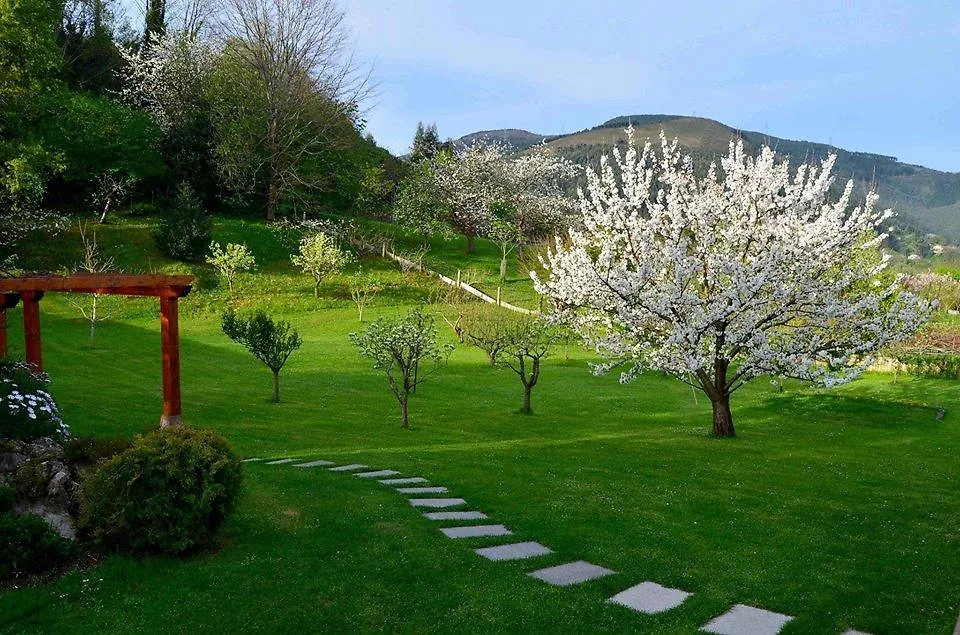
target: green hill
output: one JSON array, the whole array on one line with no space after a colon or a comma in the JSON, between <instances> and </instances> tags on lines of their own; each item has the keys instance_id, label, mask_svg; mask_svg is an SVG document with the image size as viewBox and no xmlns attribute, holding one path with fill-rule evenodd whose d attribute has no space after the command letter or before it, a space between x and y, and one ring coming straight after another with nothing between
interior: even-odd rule
<instances>
[{"instance_id":1,"label":"green hill","mask_svg":"<svg viewBox=\"0 0 960 635\"><path fill-rule=\"evenodd\" d=\"M896 157L877 154L851 151L827 144L803 140L791 140L751 131L738 130L717 121L705 118L660 114L618 116L591 128L567 135L542 135L521 130L499 130L479 132L460 139L469 140L479 136L508 140L537 140L526 143L510 142L518 149L524 149L542 140L572 160L582 164L593 165L616 145L625 143L625 127L632 124L638 140L656 142L662 129L670 138L678 138L682 146L693 155L697 163L704 165L726 151L731 138L740 136L752 151L765 143L797 162L810 158L819 159L832 152L838 155L835 173L839 180L853 179L864 190L875 182L881 197L881 204L895 209L898 214L896 225L909 231L936 234L955 244L960 244L960 174L939 171L898 161Z\"/></svg>"}]
</instances>

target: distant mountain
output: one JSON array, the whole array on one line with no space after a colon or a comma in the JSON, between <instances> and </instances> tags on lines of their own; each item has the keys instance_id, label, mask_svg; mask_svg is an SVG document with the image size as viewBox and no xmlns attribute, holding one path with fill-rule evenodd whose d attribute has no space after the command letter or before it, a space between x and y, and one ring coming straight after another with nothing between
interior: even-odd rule
<instances>
[{"instance_id":1,"label":"distant mountain","mask_svg":"<svg viewBox=\"0 0 960 635\"><path fill-rule=\"evenodd\" d=\"M501 142L505 142L518 151L527 149L547 139L547 135L541 135L518 129L500 129L498 130L490 130L475 132L464 136L457 140L457 144L469 144L476 140L483 140Z\"/></svg>"},{"instance_id":2,"label":"distant mountain","mask_svg":"<svg viewBox=\"0 0 960 635\"><path fill-rule=\"evenodd\" d=\"M732 138L742 138L749 150L755 151L763 144L769 145L785 156L790 156L796 164L807 159L820 159L833 152L838 156L834 174L843 182L851 178L865 191L872 183L876 183L882 205L897 210L896 225L921 234L936 234L955 244L960 244L960 173L949 173L900 162L892 156L850 151L827 144L808 141L785 139L757 132L738 130L717 121L705 118L658 114L618 116L591 128L567 135L544 135L516 129L483 131L462 137L460 141L485 138L508 142L519 151L544 141L572 160L582 164L593 165L616 145L625 145L625 128L632 123L637 140L657 142L661 129L671 139L676 137L698 164L705 165L719 155L725 153Z\"/></svg>"}]
</instances>

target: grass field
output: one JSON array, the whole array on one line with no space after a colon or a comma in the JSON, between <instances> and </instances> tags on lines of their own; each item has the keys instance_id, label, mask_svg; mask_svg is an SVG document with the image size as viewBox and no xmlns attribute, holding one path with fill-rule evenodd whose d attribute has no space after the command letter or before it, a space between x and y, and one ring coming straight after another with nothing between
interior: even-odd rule
<instances>
[{"instance_id":1,"label":"grass field","mask_svg":"<svg viewBox=\"0 0 960 635\"><path fill-rule=\"evenodd\" d=\"M338 631L691 632L737 602L797 616L783 633L825 633L854 628L875 633L950 633L960 605L960 403L955 382L872 375L833 392L788 385L783 392L760 380L737 394L733 405L739 437L728 441L708 438L709 405L676 382L650 374L627 386L588 374L589 354L572 347L550 358L534 395L534 416L518 415L522 388L513 374L488 367L481 352L460 345L444 370L423 385L411 404L411 432L400 431L397 405L385 382L354 351L346 335L359 327L355 312L332 283L323 302L306 296L310 285L281 266L279 256L263 265L279 289L268 294L270 278L246 277L232 302L252 306L265 304L295 324L306 341L282 374L283 403L270 404L270 373L220 333L214 309L227 298L219 288L202 288L184 300L181 326L184 416L187 423L220 429L243 456L324 458L423 475L515 531L509 539L450 541L397 493L374 482L325 471L247 463L242 505L225 527L216 551L183 561L115 556L45 587L0 590L0 631ZM133 300L119 318L100 327L94 349L89 346L86 326L64 299L50 296L42 302L45 362L66 418L77 435L129 436L155 426L160 410L159 335L152 304ZM644 616L605 602L606 597L647 579L695 593L682 607L657 616ZM582 558L614 570L617 574L573 588L555 588L523 575L536 568ZM546 543L556 554L518 563L491 563L475 555L471 548L519 538ZM396 314L425 292L398 284L369 314ZM13 311L10 342L20 343L19 312Z\"/></svg>"}]
</instances>

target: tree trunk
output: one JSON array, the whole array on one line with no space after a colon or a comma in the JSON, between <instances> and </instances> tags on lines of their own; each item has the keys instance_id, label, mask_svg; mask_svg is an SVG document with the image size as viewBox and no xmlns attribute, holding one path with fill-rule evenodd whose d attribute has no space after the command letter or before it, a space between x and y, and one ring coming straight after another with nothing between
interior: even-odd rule
<instances>
[{"instance_id":1,"label":"tree trunk","mask_svg":"<svg viewBox=\"0 0 960 635\"><path fill-rule=\"evenodd\" d=\"M500 263L500 271L499 269L501 283L502 282L506 281L507 271L507 255L506 250L502 251L502 255Z\"/></svg>"},{"instance_id":2,"label":"tree trunk","mask_svg":"<svg viewBox=\"0 0 960 635\"><path fill-rule=\"evenodd\" d=\"M275 221L278 206L280 189L279 177L279 151L277 141L277 123L272 112L271 112L271 118L268 124L268 150L270 154L268 166L268 188L267 221Z\"/></svg>"},{"instance_id":3,"label":"tree trunk","mask_svg":"<svg viewBox=\"0 0 960 635\"><path fill-rule=\"evenodd\" d=\"M314 288L314 292L315 298L319 298L319 287L321 282L318 278L315 282Z\"/></svg>"},{"instance_id":4,"label":"tree trunk","mask_svg":"<svg viewBox=\"0 0 960 635\"><path fill-rule=\"evenodd\" d=\"M280 401L280 392L279 375L279 371L273 371L274 388L273 399L276 403Z\"/></svg>"},{"instance_id":5,"label":"tree trunk","mask_svg":"<svg viewBox=\"0 0 960 635\"><path fill-rule=\"evenodd\" d=\"M471 233L466 233L467 247L467 253L471 254L475 253L476 248L475 247L475 236Z\"/></svg>"},{"instance_id":6,"label":"tree trunk","mask_svg":"<svg viewBox=\"0 0 960 635\"><path fill-rule=\"evenodd\" d=\"M713 432L716 437L733 437L735 434L729 400L729 395L726 394L712 400L713 418Z\"/></svg>"},{"instance_id":7,"label":"tree trunk","mask_svg":"<svg viewBox=\"0 0 960 635\"><path fill-rule=\"evenodd\" d=\"M524 414L531 414L531 401L532 385L524 384L524 390L523 405L521 411Z\"/></svg>"},{"instance_id":8,"label":"tree trunk","mask_svg":"<svg viewBox=\"0 0 960 635\"><path fill-rule=\"evenodd\" d=\"M409 429L408 406L408 400L401 400L400 403L402 422L401 428L407 430Z\"/></svg>"}]
</instances>

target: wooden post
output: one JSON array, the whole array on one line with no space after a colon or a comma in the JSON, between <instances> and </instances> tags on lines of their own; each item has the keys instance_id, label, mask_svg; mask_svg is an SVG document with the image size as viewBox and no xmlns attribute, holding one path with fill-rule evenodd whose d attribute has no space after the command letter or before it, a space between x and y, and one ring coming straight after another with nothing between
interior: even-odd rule
<instances>
[{"instance_id":1,"label":"wooden post","mask_svg":"<svg viewBox=\"0 0 960 635\"><path fill-rule=\"evenodd\" d=\"M161 427L175 427L181 424L181 408L179 352L178 315L178 299L176 295L168 296L160 296L160 304L162 355L163 411L160 421Z\"/></svg>"},{"instance_id":2,"label":"wooden post","mask_svg":"<svg viewBox=\"0 0 960 635\"><path fill-rule=\"evenodd\" d=\"M386 241L382 242L382 257L386 257Z\"/></svg>"},{"instance_id":3,"label":"wooden post","mask_svg":"<svg viewBox=\"0 0 960 635\"><path fill-rule=\"evenodd\" d=\"M12 293L0 295L0 358L6 358L8 353L8 333L7 331L8 323L6 311L15 306L19 301L20 295Z\"/></svg>"},{"instance_id":4,"label":"wooden post","mask_svg":"<svg viewBox=\"0 0 960 635\"><path fill-rule=\"evenodd\" d=\"M501 287L498 287L497 290L496 302L499 307L501 304Z\"/></svg>"},{"instance_id":5,"label":"wooden post","mask_svg":"<svg viewBox=\"0 0 960 635\"><path fill-rule=\"evenodd\" d=\"M37 291L26 291L21 294L23 302L23 311L25 346L25 360L27 364L34 366L38 372L43 372L39 305L39 301L43 296L43 292Z\"/></svg>"},{"instance_id":6,"label":"wooden post","mask_svg":"<svg viewBox=\"0 0 960 635\"><path fill-rule=\"evenodd\" d=\"M8 340L7 331L7 325L6 306L2 303L0 303L0 359L7 358L7 352Z\"/></svg>"},{"instance_id":7,"label":"wooden post","mask_svg":"<svg viewBox=\"0 0 960 635\"><path fill-rule=\"evenodd\" d=\"M457 271L456 284L456 285L459 289L461 286L461 271L459 268Z\"/></svg>"}]
</instances>

